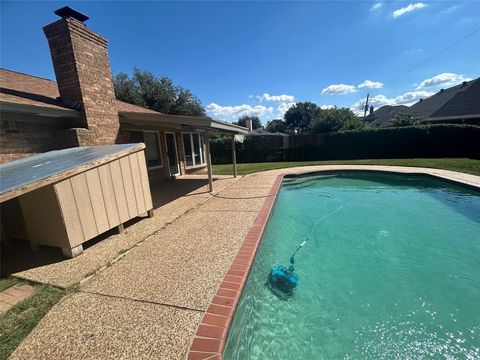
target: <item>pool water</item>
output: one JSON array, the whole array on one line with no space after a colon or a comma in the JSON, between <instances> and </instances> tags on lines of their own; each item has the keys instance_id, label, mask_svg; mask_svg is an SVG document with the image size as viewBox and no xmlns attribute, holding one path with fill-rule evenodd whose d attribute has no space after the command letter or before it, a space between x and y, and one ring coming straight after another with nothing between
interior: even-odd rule
<instances>
[{"instance_id":1,"label":"pool water","mask_svg":"<svg viewBox=\"0 0 480 360\"><path fill-rule=\"evenodd\" d=\"M480 192L428 177L361 172L339 172L285 180L271 215L230 329L224 354L224 359L418 359L429 358L480 359ZM294 250L310 233L315 222L321 217L325 217L316 227L309 240L296 256L295 272L299 277L299 283L292 297L283 301L275 296L265 284L270 270L275 263L287 265Z\"/></svg>"}]
</instances>

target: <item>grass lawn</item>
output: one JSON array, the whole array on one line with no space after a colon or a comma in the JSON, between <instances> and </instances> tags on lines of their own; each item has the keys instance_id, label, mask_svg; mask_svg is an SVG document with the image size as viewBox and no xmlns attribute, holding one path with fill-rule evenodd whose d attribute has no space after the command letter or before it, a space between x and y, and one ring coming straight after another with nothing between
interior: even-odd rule
<instances>
[{"instance_id":1,"label":"grass lawn","mask_svg":"<svg viewBox=\"0 0 480 360\"><path fill-rule=\"evenodd\" d=\"M41 285L36 288L36 290L32 296L20 302L9 310L4 314L0 316L0 360L7 359L10 355L20 343L30 332L53 306L64 296L70 291L63 290L47 285ZM12 285L23 282L20 280L10 278L0 279L0 288L4 289Z\"/></svg>"},{"instance_id":2,"label":"grass lawn","mask_svg":"<svg viewBox=\"0 0 480 360\"><path fill-rule=\"evenodd\" d=\"M420 158L416 159L377 159L355 160L340 160L318 161L294 162L275 162L238 164L238 174L243 175L263 171L289 167L316 165L345 165L349 164L356 165L387 165L400 166L425 167L451 170L480 176L480 160L469 159L465 158L447 158L427 159ZM232 174L232 164L213 165L213 173L217 175L228 175Z\"/></svg>"},{"instance_id":3,"label":"grass lawn","mask_svg":"<svg viewBox=\"0 0 480 360\"><path fill-rule=\"evenodd\" d=\"M1 292L7 289L16 284L21 282L20 280L12 277L7 277L9 278L4 278L0 279L0 292Z\"/></svg>"}]
</instances>

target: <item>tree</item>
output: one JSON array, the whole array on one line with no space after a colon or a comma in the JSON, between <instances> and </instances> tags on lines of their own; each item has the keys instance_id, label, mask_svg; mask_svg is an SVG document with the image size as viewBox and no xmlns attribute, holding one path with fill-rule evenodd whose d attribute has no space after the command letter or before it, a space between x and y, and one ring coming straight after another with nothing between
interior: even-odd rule
<instances>
[{"instance_id":1,"label":"tree","mask_svg":"<svg viewBox=\"0 0 480 360\"><path fill-rule=\"evenodd\" d=\"M257 129L262 128L262 125L260 120L259 117L255 116L254 116L242 115L237 122L234 122L234 124L241 126L246 127L246 124L247 120L252 120L252 127L253 129Z\"/></svg>"},{"instance_id":2,"label":"tree","mask_svg":"<svg viewBox=\"0 0 480 360\"><path fill-rule=\"evenodd\" d=\"M199 99L188 90L174 85L172 80L167 77L156 77L151 72L143 71L135 68L131 79L127 74L123 73L116 74L113 78L114 87L116 96L119 100L136 105L146 107L153 110L167 114L201 116L205 116L205 110Z\"/></svg>"},{"instance_id":3,"label":"tree","mask_svg":"<svg viewBox=\"0 0 480 360\"><path fill-rule=\"evenodd\" d=\"M177 92L177 97L175 105L170 114L180 115L201 116L205 116L205 111L199 99L195 96L188 90L179 86L176 88Z\"/></svg>"},{"instance_id":4,"label":"tree","mask_svg":"<svg viewBox=\"0 0 480 360\"><path fill-rule=\"evenodd\" d=\"M293 131L299 133L306 133L310 132L310 128L312 121L319 113L321 109L314 103L308 102L299 102L294 105L288 109L284 116L284 119L287 127Z\"/></svg>"},{"instance_id":5,"label":"tree","mask_svg":"<svg viewBox=\"0 0 480 360\"><path fill-rule=\"evenodd\" d=\"M390 126L397 127L412 126L417 124L419 119L415 116L411 114L401 113L396 113L392 120L392 125Z\"/></svg>"},{"instance_id":6,"label":"tree","mask_svg":"<svg viewBox=\"0 0 480 360\"><path fill-rule=\"evenodd\" d=\"M270 121L268 121L265 130L272 133L280 132L278 133L286 133L287 129L287 126L285 122L281 119L274 119Z\"/></svg>"},{"instance_id":7,"label":"tree","mask_svg":"<svg viewBox=\"0 0 480 360\"><path fill-rule=\"evenodd\" d=\"M321 109L321 110L312 122L312 133L325 133L342 131L358 129L363 127L363 123L350 109L346 108L334 108L330 109Z\"/></svg>"},{"instance_id":8,"label":"tree","mask_svg":"<svg viewBox=\"0 0 480 360\"><path fill-rule=\"evenodd\" d=\"M136 85L133 79L129 78L127 74L123 73L119 73L113 77L114 87L117 98L125 102L142 106L144 106L144 103L140 93L138 90Z\"/></svg>"}]
</instances>

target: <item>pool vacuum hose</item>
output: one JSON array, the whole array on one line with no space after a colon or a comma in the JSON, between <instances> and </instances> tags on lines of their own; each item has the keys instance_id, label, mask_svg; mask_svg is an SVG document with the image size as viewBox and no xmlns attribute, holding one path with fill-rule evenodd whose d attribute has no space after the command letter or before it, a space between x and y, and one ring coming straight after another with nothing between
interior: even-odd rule
<instances>
[{"instance_id":1,"label":"pool vacuum hose","mask_svg":"<svg viewBox=\"0 0 480 360\"><path fill-rule=\"evenodd\" d=\"M290 258L290 265L288 268L279 264L275 264L272 268L268 276L267 283L274 294L281 298L287 298L293 295L293 291L298 283L298 276L294 272L295 257L298 251L305 246L307 242L314 232L318 224L323 220L339 212L343 206L342 202L329 194L328 197L333 199L339 201L339 205L336 210L319 218L314 224L310 233L307 237L295 250Z\"/></svg>"}]
</instances>

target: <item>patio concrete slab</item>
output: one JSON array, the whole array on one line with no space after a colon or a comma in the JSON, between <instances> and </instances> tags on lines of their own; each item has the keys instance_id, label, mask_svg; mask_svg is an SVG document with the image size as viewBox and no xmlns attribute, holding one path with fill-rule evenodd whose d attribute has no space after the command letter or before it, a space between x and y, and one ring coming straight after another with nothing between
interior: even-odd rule
<instances>
[{"instance_id":1,"label":"patio concrete slab","mask_svg":"<svg viewBox=\"0 0 480 360\"><path fill-rule=\"evenodd\" d=\"M213 192L215 193L222 190L231 184L236 182L242 178L240 177L235 178L232 176L227 176L229 177L224 177L216 178L216 179L213 183ZM209 194L208 188L208 184L205 185L197 189L192 192L194 194ZM201 175L195 175L198 176L203 176Z\"/></svg>"},{"instance_id":2,"label":"patio concrete slab","mask_svg":"<svg viewBox=\"0 0 480 360\"><path fill-rule=\"evenodd\" d=\"M44 265L14 273L13 276L40 283L46 283L65 288L80 282L98 270L108 265L122 254L189 211L209 199L212 195L205 191L207 185L203 185L186 194L166 194L175 199L154 210L154 218L139 218L129 223L123 234L115 234L111 230L102 240L90 247L86 247L82 255L72 259L66 259L59 255L57 262L50 262ZM219 191L238 179L230 176L220 178L214 182L214 190ZM155 192L178 192L173 182L169 182L170 187L157 186L152 191L153 197ZM202 179L202 175L195 178Z\"/></svg>"},{"instance_id":3,"label":"patio concrete slab","mask_svg":"<svg viewBox=\"0 0 480 360\"><path fill-rule=\"evenodd\" d=\"M83 359L185 359L190 340L203 313L194 311L129 300L84 293L78 293L66 298L54 307L13 353L9 359Z\"/></svg>"},{"instance_id":4,"label":"patio concrete slab","mask_svg":"<svg viewBox=\"0 0 480 360\"><path fill-rule=\"evenodd\" d=\"M231 189L226 189L213 197L213 198L203 204L199 209L203 211L251 211L258 212L262 205L268 195L270 189L266 188L233 188Z\"/></svg>"},{"instance_id":5,"label":"patio concrete slab","mask_svg":"<svg viewBox=\"0 0 480 360\"><path fill-rule=\"evenodd\" d=\"M240 179L236 182L231 185L230 188L266 188L270 189L273 185L276 179L277 175L275 174L271 174L268 172L258 174L253 174L247 175Z\"/></svg>"},{"instance_id":6,"label":"patio concrete slab","mask_svg":"<svg viewBox=\"0 0 480 360\"><path fill-rule=\"evenodd\" d=\"M236 212L211 212L193 211L179 219L173 224L157 233L132 251L127 256L82 285L82 290L102 294L163 304L168 304L201 310L206 310L209 303L256 216L255 212L240 213Z\"/></svg>"}]
</instances>

